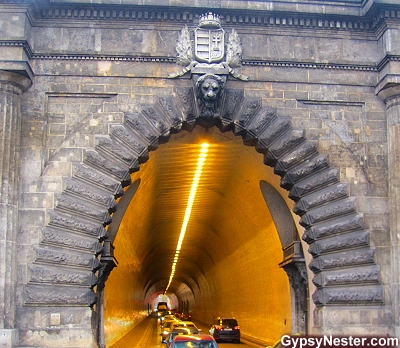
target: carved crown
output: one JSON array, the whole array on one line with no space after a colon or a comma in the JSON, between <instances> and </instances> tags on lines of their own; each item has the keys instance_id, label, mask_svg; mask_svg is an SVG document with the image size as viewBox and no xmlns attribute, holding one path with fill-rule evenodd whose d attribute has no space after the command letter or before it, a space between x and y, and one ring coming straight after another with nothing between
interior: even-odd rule
<instances>
[{"instance_id":1,"label":"carved crown","mask_svg":"<svg viewBox=\"0 0 400 348\"><path fill-rule=\"evenodd\" d=\"M201 15L200 19L199 20L199 27L201 27L206 28L204 27L211 28L218 28L221 26L220 23L220 18L218 15L211 13L213 12L208 12L208 13Z\"/></svg>"}]
</instances>

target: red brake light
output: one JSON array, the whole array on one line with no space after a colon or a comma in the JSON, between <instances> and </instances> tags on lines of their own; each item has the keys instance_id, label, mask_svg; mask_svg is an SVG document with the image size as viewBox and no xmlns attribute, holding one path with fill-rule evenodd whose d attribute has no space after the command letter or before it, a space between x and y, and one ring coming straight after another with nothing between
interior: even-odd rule
<instances>
[{"instance_id":1,"label":"red brake light","mask_svg":"<svg viewBox=\"0 0 400 348\"><path fill-rule=\"evenodd\" d=\"M217 330L221 330L222 328L222 326L218 325L216 325L215 328Z\"/></svg>"},{"instance_id":2,"label":"red brake light","mask_svg":"<svg viewBox=\"0 0 400 348\"><path fill-rule=\"evenodd\" d=\"M235 326L234 328L235 330L239 330L240 328L240 326Z\"/></svg>"}]
</instances>

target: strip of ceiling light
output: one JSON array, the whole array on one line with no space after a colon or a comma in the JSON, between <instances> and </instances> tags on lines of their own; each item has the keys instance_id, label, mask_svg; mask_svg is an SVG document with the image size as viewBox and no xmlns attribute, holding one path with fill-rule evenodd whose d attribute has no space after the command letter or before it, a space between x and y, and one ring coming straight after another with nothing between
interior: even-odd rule
<instances>
[{"instance_id":1,"label":"strip of ceiling light","mask_svg":"<svg viewBox=\"0 0 400 348\"><path fill-rule=\"evenodd\" d=\"M174 277L176 267L179 257L179 255L184 238L191 213L194 201L202 173L204 164L207 156L209 145L208 143L202 143L201 146L200 153L198 157L196 169L193 178L191 188L183 221L179 238L177 245L173 263L171 273L168 284L164 292L165 295Z\"/></svg>"}]
</instances>

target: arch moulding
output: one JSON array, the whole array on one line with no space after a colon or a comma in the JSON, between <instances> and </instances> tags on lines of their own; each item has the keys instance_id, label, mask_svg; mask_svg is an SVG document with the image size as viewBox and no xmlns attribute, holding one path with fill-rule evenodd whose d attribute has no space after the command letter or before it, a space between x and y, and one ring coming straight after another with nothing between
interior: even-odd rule
<instances>
[{"instance_id":1,"label":"arch moulding","mask_svg":"<svg viewBox=\"0 0 400 348\"><path fill-rule=\"evenodd\" d=\"M95 288L101 289L116 263L113 254L112 243L115 237L115 227L107 233L106 226L112 222L111 215L119 209L116 199L124 195L124 187L131 185L130 174L140 169L140 164L148 160L148 151L156 150L159 144L168 141L170 134L185 130L190 131L199 125L205 127L218 127L221 132L231 132L242 137L244 145L253 147L264 156L264 164L274 168L274 173L281 177L280 185L289 192L289 196L295 203L293 212L300 216L300 225L304 227L302 239L308 243L312 261L307 265L314 273L313 282L317 289L311 297L317 307L350 305L383 306L383 291L380 279L380 270L374 259L374 250L370 245L369 232L363 228L363 216L357 212L354 197L349 196L348 183L340 182L338 169L330 166L327 157L318 151L316 142L307 140L304 129L294 128L289 117L278 117L274 109L263 105L260 98L244 97L243 89L225 89L221 95L218 107L212 112L203 112L195 83L192 87L176 87L173 95L159 96L157 103L144 105L138 113L125 113L123 123L111 126L108 137L99 138L95 149L86 151L84 162L75 164L72 176L65 180L65 190L57 196L55 208L49 212L49 222L43 230L41 241L35 249L35 262L29 265L30 276L23 295L24 306L93 306L98 300ZM64 247L68 247L72 252L66 253Z\"/></svg>"}]
</instances>

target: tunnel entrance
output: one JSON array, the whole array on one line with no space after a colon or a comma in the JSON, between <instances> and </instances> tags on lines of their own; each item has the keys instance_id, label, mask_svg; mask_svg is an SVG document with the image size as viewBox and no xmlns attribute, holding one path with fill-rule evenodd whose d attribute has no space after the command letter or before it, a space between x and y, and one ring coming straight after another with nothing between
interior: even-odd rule
<instances>
[{"instance_id":1,"label":"tunnel entrance","mask_svg":"<svg viewBox=\"0 0 400 348\"><path fill-rule=\"evenodd\" d=\"M233 316L239 321L243 335L255 336L258 332L266 342L275 342L282 334L301 331L300 323L304 318L305 308L297 306L300 296L293 288L299 285L298 281L290 282L288 276L289 268L300 262L289 253L285 260L288 265L283 268L278 265L284 260L283 248L300 239L290 209L294 205L280 185L275 173L263 164L263 156L249 147L243 146L240 138L231 133L222 133L215 127L208 129L199 126L190 132L185 131L172 135L168 142L149 154L149 160L141 166L141 170L131 175L133 183L139 182L119 224L113 243L117 251L118 266L110 275L104 291L107 304L105 313L106 340L110 325L118 314L128 307L135 308L141 305L129 300L137 296L146 302L155 294L154 306L160 301L168 301L170 295L177 299L175 308L184 311L190 311L193 317L205 323L212 322L216 316ZM209 145L209 151L203 169L176 269L175 276L166 295L161 294L167 284L196 164L200 144L206 141ZM303 270L305 271L305 261L302 257Z\"/></svg>"},{"instance_id":2,"label":"tunnel entrance","mask_svg":"<svg viewBox=\"0 0 400 348\"><path fill-rule=\"evenodd\" d=\"M295 313L301 313L296 308L304 308L300 295L291 293L289 279L312 279L307 285L313 298L307 304L310 325L321 332L326 328L322 317L325 309L347 306L379 306L384 301L379 272L369 240L369 232L363 229L363 217L357 211L354 197L349 196L348 183L340 181L340 170L331 167L326 156L318 152L317 142L307 140L305 130L293 127L289 117L279 117L273 109L262 105L261 98L245 98L243 90L226 90L220 113L211 119L198 118L193 87L176 87L174 96L159 96L157 103L142 105L140 113L124 114L123 123L110 125L108 137L100 136L95 149L87 149L83 163L74 163L72 177L65 180L65 189L57 198L56 207L49 214L49 223L43 230L43 237L36 251L36 264L30 267L31 277L23 291L24 305L45 306L91 306L100 320L94 321L101 342L103 327L111 342L146 316L154 298L165 291L165 282L170 277L171 269L162 259L166 251L177 248L170 235L180 228L186 203L184 191L175 189L178 184L189 191L190 183L182 173L194 167L193 152L197 153L199 143L208 137L216 144L210 168L205 171L209 187L204 193L202 206L197 207L193 240L187 239L187 256L181 258L182 272L176 275L167 295L181 301L201 319L246 312L251 307L280 333L294 327L291 303L295 305ZM271 185L289 208L289 232L295 224L301 238L293 240L293 246L282 243L279 224L270 201L266 204L260 185L261 180ZM308 268L305 272L299 265L296 250L300 246L309 251L303 255ZM41 271L46 266L57 276L51 277ZM186 150L178 156L174 150L180 144ZM75 267L83 268L76 278ZM236 301L238 292L243 301ZM64 247L72 251L65 255ZM53 271L55 261L60 266ZM295 315L297 322L304 317ZM260 294L269 298L265 302Z\"/></svg>"}]
</instances>

